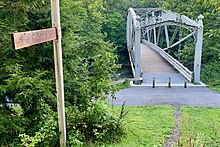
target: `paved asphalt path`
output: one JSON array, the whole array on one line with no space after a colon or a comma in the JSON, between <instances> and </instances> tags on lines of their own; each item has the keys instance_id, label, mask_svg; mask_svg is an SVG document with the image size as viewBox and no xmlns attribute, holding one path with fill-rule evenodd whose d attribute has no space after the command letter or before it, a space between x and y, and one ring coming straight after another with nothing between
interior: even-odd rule
<instances>
[{"instance_id":1,"label":"paved asphalt path","mask_svg":"<svg viewBox=\"0 0 220 147\"><path fill-rule=\"evenodd\" d=\"M176 107L187 106L205 106L216 107L220 107L220 94L217 93L213 91L206 87L190 87L186 88L180 87L174 87L170 88L166 87L158 87L154 88L150 87L132 87L125 89L121 90L116 93L116 100L113 100L113 105L117 105L121 106L125 100L126 102L125 106L134 106L155 105L172 105Z\"/></svg>"}]
</instances>

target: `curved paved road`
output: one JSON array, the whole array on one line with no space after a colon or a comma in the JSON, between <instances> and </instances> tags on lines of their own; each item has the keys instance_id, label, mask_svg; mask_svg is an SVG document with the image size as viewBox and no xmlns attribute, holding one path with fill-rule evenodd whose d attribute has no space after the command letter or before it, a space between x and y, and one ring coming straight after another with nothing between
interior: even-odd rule
<instances>
[{"instance_id":1,"label":"curved paved road","mask_svg":"<svg viewBox=\"0 0 220 147\"><path fill-rule=\"evenodd\" d=\"M217 93L211 90L206 87L190 87L186 88L180 87L174 87L170 88L164 87L158 87L154 88L150 87L133 87L121 90L116 93L116 100L113 101L113 105L122 105L125 100L126 102L125 106L134 106L155 105L164 105L183 106L205 106L216 107L220 107L220 94Z\"/></svg>"}]
</instances>

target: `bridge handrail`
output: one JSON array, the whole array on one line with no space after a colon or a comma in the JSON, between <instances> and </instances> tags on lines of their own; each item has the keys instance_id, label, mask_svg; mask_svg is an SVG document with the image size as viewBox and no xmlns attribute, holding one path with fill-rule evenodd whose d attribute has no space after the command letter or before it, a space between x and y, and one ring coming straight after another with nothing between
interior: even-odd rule
<instances>
[{"instance_id":1,"label":"bridge handrail","mask_svg":"<svg viewBox=\"0 0 220 147\"><path fill-rule=\"evenodd\" d=\"M148 41L143 39L142 42L147 45L149 46L156 51L165 59L179 71L187 80L191 82L193 78L193 72L191 71L178 61L172 57L172 56L167 53L162 49L156 45Z\"/></svg>"}]
</instances>

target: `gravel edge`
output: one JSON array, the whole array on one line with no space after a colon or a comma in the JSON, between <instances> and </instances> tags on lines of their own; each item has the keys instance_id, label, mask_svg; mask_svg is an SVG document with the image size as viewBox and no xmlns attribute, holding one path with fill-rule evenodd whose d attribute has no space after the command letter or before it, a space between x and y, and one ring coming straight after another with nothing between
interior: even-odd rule
<instances>
[{"instance_id":1,"label":"gravel edge","mask_svg":"<svg viewBox=\"0 0 220 147\"><path fill-rule=\"evenodd\" d=\"M165 147L172 147L173 144L177 142L180 136L180 107L178 106L173 106L174 112L173 114L175 119L175 125L173 129L173 131L169 138L167 140L164 146Z\"/></svg>"}]
</instances>

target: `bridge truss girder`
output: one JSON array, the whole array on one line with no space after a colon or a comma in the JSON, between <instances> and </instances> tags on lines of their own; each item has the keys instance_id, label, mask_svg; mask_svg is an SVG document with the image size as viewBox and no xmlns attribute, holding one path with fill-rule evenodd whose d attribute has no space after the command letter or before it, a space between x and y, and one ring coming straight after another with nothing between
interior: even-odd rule
<instances>
[{"instance_id":1,"label":"bridge truss girder","mask_svg":"<svg viewBox=\"0 0 220 147\"><path fill-rule=\"evenodd\" d=\"M196 44L195 46L194 65L193 75L187 69L187 72L180 71L180 73L186 73L189 75L184 75L190 82L199 83L200 81L201 58L202 52L203 25L202 19L204 18L201 14L198 18L198 21L195 21L183 15L176 14L171 11L162 11L161 8L141 8L137 9L129 8L128 12L127 25L127 43L129 52L133 51L135 56L136 57L130 57L136 59L132 61L133 69L133 73L136 79L140 79L142 75L141 73L140 60L140 44L140 39L137 38L145 39L149 42L153 43L153 44L158 46L160 36L161 28L164 27L167 47L162 49L163 48L159 48L164 51L169 49L179 44L185 40L192 36L194 37ZM178 31L178 27L187 29L190 33L186 36L182 38L178 41L174 43L175 36L176 36ZM168 26L176 26L177 28L173 34L171 40L169 37ZM185 70L185 68L176 67L176 65L180 65L182 63L176 63L172 62L171 64L178 70L180 69ZM176 62L179 62L175 60L169 59ZM159 28L157 35L157 28ZM135 33L131 35L133 31ZM170 55L169 58L173 58ZM155 50L158 51L158 48ZM140 30L141 27L141 32Z\"/></svg>"}]
</instances>

